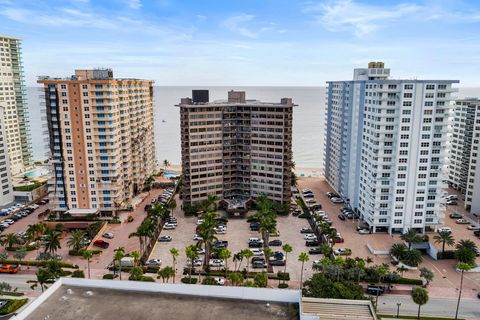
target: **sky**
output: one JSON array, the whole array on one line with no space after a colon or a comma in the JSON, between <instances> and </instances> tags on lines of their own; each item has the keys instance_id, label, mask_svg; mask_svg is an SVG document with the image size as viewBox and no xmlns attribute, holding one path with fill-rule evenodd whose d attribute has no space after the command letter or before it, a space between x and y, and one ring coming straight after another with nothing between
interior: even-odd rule
<instances>
[{"instance_id":1,"label":"sky","mask_svg":"<svg viewBox=\"0 0 480 320\"><path fill-rule=\"evenodd\" d=\"M327 80L351 80L353 67L366 67L367 61L384 61L395 78L444 79L458 79L462 87L480 87L480 0L433 0L417 1L341 0L309 1L283 0L51 0L0 0L0 33L22 38L26 81L28 86L35 86L39 75L66 76L73 74L74 68L111 67L115 76L154 79L157 85L212 86L219 85L238 86L323 86Z\"/></svg>"}]
</instances>

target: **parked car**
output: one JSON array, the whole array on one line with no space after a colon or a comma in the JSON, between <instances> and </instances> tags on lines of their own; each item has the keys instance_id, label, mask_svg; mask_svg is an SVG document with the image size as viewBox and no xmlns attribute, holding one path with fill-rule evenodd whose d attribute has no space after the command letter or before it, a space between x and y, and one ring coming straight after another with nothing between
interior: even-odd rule
<instances>
[{"instance_id":1,"label":"parked car","mask_svg":"<svg viewBox=\"0 0 480 320\"><path fill-rule=\"evenodd\" d=\"M216 285L221 286L223 286L225 283L225 279L220 277L214 277L214 279L216 283Z\"/></svg>"},{"instance_id":2,"label":"parked car","mask_svg":"<svg viewBox=\"0 0 480 320\"><path fill-rule=\"evenodd\" d=\"M150 259L146 264L146 266L156 267L160 267L162 262L161 261L160 259Z\"/></svg>"},{"instance_id":3,"label":"parked car","mask_svg":"<svg viewBox=\"0 0 480 320\"><path fill-rule=\"evenodd\" d=\"M313 198L310 198L305 201L307 204L315 204L316 202L317 201Z\"/></svg>"},{"instance_id":4,"label":"parked car","mask_svg":"<svg viewBox=\"0 0 480 320\"><path fill-rule=\"evenodd\" d=\"M176 228L176 225L168 223L167 223L163 226L163 230L172 230Z\"/></svg>"},{"instance_id":5,"label":"parked car","mask_svg":"<svg viewBox=\"0 0 480 320\"><path fill-rule=\"evenodd\" d=\"M468 220L464 219L457 219L455 222L458 224L469 224L470 222Z\"/></svg>"},{"instance_id":6,"label":"parked car","mask_svg":"<svg viewBox=\"0 0 480 320\"><path fill-rule=\"evenodd\" d=\"M270 259L270 265L275 266L284 266L286 262L285 261L284 259L279 260L275 260L274 258L274 260Z\"/></svg>"},{"instance_id":7,"label":"parked car","mask_svg":"<svg viewBox=\"0 0 480 320\"><path fill-rule=\"evenodd\" d=\"M111 232L107 232L103 234L102 237L109 239L113 239L114 238L114 234Z\"/></svg>"},{"instance_id":8,"label":"parked car","mask_svg":"<svg viewBox=\"0 0 480 320\"><path fill-rule=\"evenodd\" d=\"M321 243L317 240L306 240L305 244L307 247L311 246L309 247L314 246L319 246L320 244Z\"/></svg>"},{"instance_id":9,"label":"parked car","mask_svg":"<svg viewBox=\"0 0 480 320\"><path fill-rule=\"evenodd\" d=\"M311 255L322 254L322 250L321 252L320 248L313 248L309 249L308 253Z\"/></svg>"},{"instance_id":10,"label":"parked car","mask_svg":"<svg viewBox=\"0 0 480 320\"><path fill-rule=\"evenodd\" d=\"M193 240L196 241L203 241L203 238L197 234L196 233L193 237Z\"/></svg>"},{"instance_id":11,"label":"parked car","mask_svg":"<svg viewBox=\"0 0 480 320\"><path fill-rule=\"evenodd\" d=\"M215 248L222 249L222 248L224 249L228 247L228 241L224 240L217 240L213 242L212 245Z\"/></svg>"},{"instance_id":12,"label":"parked car","mask_svg":"<svg viewBox=\"0 0 480 320\"><path fill-rule=\"evenodd\" d=\"M473 231L477 230L480 230L480 226L470 225L466 228L469 230L475 230Z\"/></svg>"},{"instance_id":13,"label":"parked car","mask_svg":"<svg viewBox=\"0 0 480 320\"><path fill-rule=\"evenodd\" d=\"M341 215L338 215L338 218L343 221L346 220L345 216L343 214L339 214Z\"/></svg>"},{"instance_id":14,"label":"parked car","mask_svg":"<svg viewBox=\"0 0 480 320\"><path fill-rule=\"evenodd\" d=\"M224 267L225 263L223 260L217 259L213 259L209 261L209 266L212 267Z\"/></svg>"},{"instance_id":15,"label":"parked car","mask_svg":"<svg viewBox=\"0 0 480 320\"><path fill-rule=\"evenodd\" d=\"M313 267L320 267L321 265L321 260L314 260L313 263Z\"/></svg>"},{"instance_id":16,"label":"parked car","mask_svg":"<svg viewBox=\"0 0 480 320\"><path fill-rule=\"evenodd\" d=\"M259 231L259 224L257 223L251 223L250 226L250 230L253 231Z\"/></svg>"},{"instance_id":17,"label":"parked car","mask_svg":"<svg viewBox=\"0 0 480 320\"><path fill-rule=\"evenodd\" d=\"M439 232L450 232L451 234L452 230L450 227L440 227L442 228L438 228L437 231L437 232L441 233Z\"/></svg>"},{"instance_id":18,"label":"parked car","mask_svg":"<svg viewBox=\"0 0 480 320\"><path fill-rule=\"evenodd\" d=\"M267 266L266 262L258 261L253 261L252 264L252 268L266 268Z\"/></svg>"},{"instance_id":19,"label":"parked car","mask_svg":"<svg viewBox=\"0 0 480 320\"><path fill-rule=\"evenodd\" d=\"M329 199L334 203L338 204L340 203L344 203L344 200L340 198L336 197L333 197Z\"/></svg>"},{"instance_id":20,"label":"parked car","mask_svg":"<svg viewBox=\"0 0 480 320\"><path fill-rule=\"evenodd\" d=\"M463 218L463 215L457 212L453 212L455 213L452 213L448 216L453 219L458 219Z\"/></svg>"},{"instance_id":21,"label":"parked car","mask_svg":"<svg viewBox=\"0 0 480 320\"><path fill-rule=\"evenodd\" d=\"M300 233L304 234L309 233L313 233L313 230L309 227L303 227L300 231Z\"/></svg>"},{"instance_id":22,"label":"parked car","mask_svg":"<svg viewBox=\"0 0 480 320\"><path fill-rule=\"evenodd\" d=\"M2 222L5 223L6 223L10 225L14 224L16 222L12 219L6 219Z\"/></svg>"},{"instance_id":23,"label":"parked car","mask_svg":"<svg viewBox=\"0 0 480 320\"><path fill-rule=\"evenodd\" d=\"M304 236L304 240L316 240L317 238L317 236L313 234L305 234Z\"/></svg>"},{"instance_id":24,"label":"parked car","mask_svg":"<svg viewBox=\"0 0 480 320\"><path fill-rule=\"evenodd\" d=\"M253 254L255 256L263 256L264 254L263 250L256 248L253 248L249 249Z\"/></svg>"},{"instance_id":25,"label":"parked car","mask_svg":"<svg viewBox=\"0 0 480 320\"><path fill-rule=\"evenodd\" d=\"M158 238L158 241L161 242L168 242L172 241L172 237L170 236L162 236Z\"/></svg>"},{"instance_id":26,"label":"parked car","mask_svg":"<svg viewBox=\"0 0 480 320\"><path fill-rule=\"evenodd\" d=\"M4 265L0 265L0 273L8 273L12 274L16 273L20 270L20 266L19 265L3 264Z\"/></svg>"},{"instance_id":27,"label":"parked car","mask_svg":"<svg viewBox=\"0 0 480 320\"><path fill-rule=\"evenodd\" d=\"M370 234L370 230L366 229L361 229L357 231L359 232L357 233L362 234Z\"/></svg>"},{"instance_id":28,"label":"parked car","mask_svg":"<svg viewBox=\"0 0 480 320\"><path fill-rule=\"evenodd\" d=\"M334 250L334 253L337 255L345 255L351 250L344 248L336 248L338 249Z\"/></svg>"},{"instance_id":29,"label":"parked car","mask_svg":"<svg viewBox=\"0 0 480 320\"><path fill-rule=\"evenodd\" d=\"M193 263L193 267L198 267L202 266L202 262L203 263L201 259L194 259ZM191 267L191 259L188 259L186 265L189 267Z\"/></svg>"},{"instance_id":30,"label":"parked car","mask_svg":"<svg viewBox=\"0 0 480 320\"><path fill-rule=\"evenodd\" d=\"M95 240L93 244L94 246L99 247L103 249L105 249L109 247L109 243L103 240L99 239L97 240Z\"/></svg>"},{"instance_id":31,"label":"parked car","mask_svg":"<svg viewBox=\"0 0 480 320\"><path fill-rule=\"evenodd\" d=\"M456 205L458 204L457 201L458 200L447 200L446 203L446 205Z\"/></svg>"},{"instance_id":32,"label":"parked car","mask_svg":"<svg viewBox=\"0 0 480 320\"><path fill-rule=\"evenodd\" d=\"M368 294L375 295L382 295L385 291L385 287L380 285L370 284L367 287L366 291Z\"/></svg>"},{"instance_id":33,"label":"parked car","mask_svg":"<svg viewBox=\"0 0 480 320\"><path fill-rule=\"evenodd\" d=\"M314 195L311 193L306 193L308 194L304 194L303 197L307 199L314 198Z\"/></svg>"},{"instance_id":34,"label":"parked car","mask_svg":"<svg viewBox=\"0 0 480 320\"><path fill-rule=\"evenodd\" d=\"M249 248L259 248L263 247L263 243L259 242L249 242L248 244Z\"/></svg>"},{"instance_id":35,"label":"parked car","mask_svg":"<svg viewBox=\"0 0 480 320\"><path fill-rule=\"evenodd\" d=\"M282 241L277 239L275 240L273 240L269 241L268 245L271 246L282 246Z\"/></svg>"},{"instance_id":36,"label":"parked car","mask_svg":"<svg viewBox=\"0 0 480 320\"><path fill-rule=\"evenodd\" d=\"M260 256L255 256L251 258L251 262L258 261L265 262L265 258Z\"/></svg>"}]
</instances>

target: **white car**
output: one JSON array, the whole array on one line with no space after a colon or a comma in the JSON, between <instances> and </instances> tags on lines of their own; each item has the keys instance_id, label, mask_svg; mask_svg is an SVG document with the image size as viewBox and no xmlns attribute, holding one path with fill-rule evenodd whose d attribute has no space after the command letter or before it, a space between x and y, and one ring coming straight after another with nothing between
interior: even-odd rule
<instances>
[{"instance_id":1,"label":"white car","mask_svg":"<svg viewBox=\"0 0 480 320\"><path fill-rule=\"evenodd\" d=\"M194 259L193 264L194 267L198 267L202 266L202 260L200 259ZM191 265L191 260L189 259L188 258L187 265L188 266L190 267Z\"/></svg>"},{"instance_id":2,"label":"white car","mask_svg":"<svg viewBox=\"0 0 480 320\"><path fill-rule=\"evenodd\" d=\"M197 254L205 254L205 249L204 248L200 248L197 250Z\"/></svg>"},{"instance_id":3,"label":"white car","mask_svg":"<svg viewBox=\"0 0 480 320\"><path fill-rule=\"evenodd\" d=\"M217 285L222 286L225 284L225 279L220 277L215 277L214 279Z\"/></svg>"},{"instance_id":4,"label":"white car","mask_svg":"<svg viewBox=\"0 0 480 320\"><path fill-rule=\"evenodd\" d=\"M304 236L304 240L317 240L317 236L314 234L305 234Z\"/></svg>"},{"instance_id":5,"label":"white car","mask_svg":"<svg viewBox=\"0 0 480 320\"><path fill-rule=\"evenodd\" d=\"M258 242L263 243L263 240L262 240L258 238L249 238L248 242L250 243L251 242Z\"/></svg>"},{"instance_id":6,"label":"white car","mask_svg":"<svg viewBox=\"0 0 480 320\"><path fill-rule=\"evenodd\" d=\"M114 238L114 234L111 232L107 232L103 234L102 237L109 239L113 239Z\"/></svg>"},{"instance_id":7,"label":"white car","mask_svg":"<svg viewBox=\"0 0 480 320\"><path fill-rule=\"evenodd\" d=\"M0 223L0 227L7 228L11 225L7 223Z\"/></svg>"},{"instance_id":8,"label":"white car","mask_svg":"<svg viewBox=\"0 0 480 320\"><path fill-rule=\"evenodd\" d=\"M334 253L337 255L342 255L346 253L348 251L344 248L336 248L338 249L334 250Z\"/></svg>"},{"instance_id":9,"label":"white car","mask_svg":"<svg viewBox=\"0 0 480 320\"><path fill-rule=\"evenodd\" d=\"M15 223L15 221L11 219L7 219L3 221L3 222L8 224L11 225Z\"/></svg>"},{"instance_id":10,"label":"white car","mask_svg":"<svg viewBox=\"0 0 480 320\"><path fill-rule=\"evenodd\" d=\"M150 259L146 264L146 266L160 267L162 262L161 261L160 259Z\"/></svg>"},{"instance_id":11,"label":"white car","mask_svg":"<svg viewBox=\"0 0 480 320\"><path fill-rule=\"evenodd\" d=\"M224 267L225 264L223 260L217 259L213 259L209 261L209 266L214 267Z\"/></svg>"},{"instance_id":12,"label":"white car","mask_svg":"<svg viewBox=\"0 0 480 320\"><path fill-rule=\"evenodd\" d=\"M172 230L176 228L176 226L177 225L168 223L164 225L163 228L165 230Z\"/></svg>"},{"instance_id":13,"label":"white car","mask_svg":"<svg viewBox=\"0 0 480 320\"><path fill-rule=\"evenodd\" d=\"M262 256L264 253L262 249L254 248L250 248L252 249L248 249L253 253L254 256Z\"/></svg>"},{"instance_id":14,"label":"white car","mask_svg":"<svg viewBox=\"0 0 480 320\"><path fill-rule=\"evenodd\" d=\"M332 197L331 200L333 203L344 203L344 200L340 198L336 197Z\"/></svg>"},{"instance_id":15,"label":"white car","mask_svg":"<svg viewBox=\"0 0 480 320\"><path fill-rule=\"evenodd\" d=\"M200 225L205 221L202 219L198 219L196 224L199 225Z\"/></svg>"},{"instance_id":16,"label":"white car","mask_svg":"<svg viewBox=\"0 0 480 320\"><path fill-rule=\"evenodd\" d=\"M451 234L452 230L450 227L449 227L442 227L438 229L437 228L437 232L450 232Z\"/></svg>"},{"instance_id":17,"label":"white car","mask_svg":"<svg viewBox=\"0 0 480 320\"><path fill-rule=\"evenodd\" d=\"M358 233L361 234L369 234L370 232L370 230L366 229L362 229L358 230Z\"/></svg>"},{"instance_id":18,"label":"white car","mask_svg":"<svg viewBox=\"0 0 480 320\"><path fill-rule=\"evenodd\" d=\"M309 204L315 204L316 202L317 201L313 198L309 198L311 199L307 199L305 202Z\"/></svg>"},{"instance_id":19,"label":"white car","mask_svg":"<svg viewBox=\"0 0 480 320\"><path fill-rule=\"evenodd\" d=\"M314 260L313 262L313 266L316 267L322 266L321 265L321 260Z\"/></svg>"},{"instance_id":20,"label":"white car","mask_svg":"<svg viewBox=\"0 0 480 320\"><path fill-rule=\"evenodd\" d=\"M214 231L214 233L219 234L226 234L226 230L224 229L219 228L215 228Z\"/></svg>"},{"instance_id":21,"label":"white car","mask_svg":"<svg viewBox=\"0 0 480 320\"><path fill-rule=\"evenodd\" d=\"M470 225L466 228L469 230L474 230L472 231L480 230L480 226Z\"/></svg>"},{"instance_id":22,"label":"white car","mask_svg":"<svg viewBox=\"0 0 480 320\"><path fill-rule=\"evenodd\" d=\"M204 239L202 237L196 234L195 234L193 238L194 241L201 241Z\"/></svg>"}]
</instances>

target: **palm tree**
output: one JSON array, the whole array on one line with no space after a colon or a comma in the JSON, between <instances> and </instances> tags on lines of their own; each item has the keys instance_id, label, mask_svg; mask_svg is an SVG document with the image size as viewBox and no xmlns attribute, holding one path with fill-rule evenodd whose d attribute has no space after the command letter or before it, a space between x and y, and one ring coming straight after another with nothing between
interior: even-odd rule
<instances>
[{"instance_id":1,"label":"palm tree","mask_svg":"<svg viewBox=\"0 0 480 320\"><path fill-rule=\"evenodd\" d=\"M206 269L209 265L210 256L211 250L211 245L214 240L217 240L214 230L218 225L218 219L217 214L213 211L209 210L202 215L203 222L199 225L197 234L203 239L198 242L198 246L204 245L205 252L204 267Z\"/></svg>"},{"instance_id":2,"label":"palm tree","mask_svg":"<svg viewBox=\"0 0 480 320\"><path fill-rule=\"evenodd\" d=\"M163 161L164 170L166 171L169 166L170 166L170 162L166 159L164 160Z\"/></svg>"},{"instance_id":3,"label":"palm tree","mask_svg":"<svg viewBox=\"0 0 480 320\"><path fill-rule=\"evenodd\" d=\"M415 267L419 265L423 260L421 252L417 249L413 249L411 250L407 250L404 255L402 261L403 262L409 266Z\"/></svg>"},{"instance_id":4,"label":"palm tree","mask_svg":"<svg viewBox=\"0 0 480 320\"><path fill-rule=\"evenodd\" d=\"M435 243L442 244L442 255L444 254L446 245L451 246L455 245L455 241L450 231L444 230L440 230L433 238L435 241Z\"/></svg>"},{"instance_id":5,"label":"palm tree","mask_svg":"<svg viewBox=\"0 0 480 320\"><path fill-rule=\"evenodd\" d=\"M189 279L191 279L192 271L194 268L194 261L197 256L198 252L198 247L194 245L190 245L185 248L185 252L188 259L190 259L191 265L190 263L189 274Z\"/></svg>"},{"instance_id":6,"label":"palm tree","mask_svg":"<svg viewBox=\"0 0 480 320\"><path fill-rule=\"evenodd\" d=\"M139 251L132 251L130 254L130 256L134 259L133 262L134 266L138 266L140 262L140 259L141 255Z\"/></svg>"},{"instance_id":7,"label":"palm tree","mask_svg":"<svg viewBox=\"0 0 480 320\"><path fill-rule=\"evenodd\" d=\"M248 249L244 249L243 251L242 249L242 254L247 260L247 274L249 271L250 259L253 255L252 251Z\"/></svg>"},{"instance_id":8,"label":"palm tree","mask_svg":"<svg viewBox=\"0 0 480 320\"><path fill-rule=\"evenodd\" d=\"M229 274L228 278L232 284L233 286L237 286L238 284L242 282L243 278L242 274L238 272L234 272L230 274Z\"/></svg>"},{"instance_id":9,"label":"palm tree","mask_svg":"<svg viewBox=\"0 0 480 320\"><path fill-rule=\"evenodd\" d=\"M400 260L404 257L407 250L407 248L404 244L400 243L397 243L393 244L389 252L391 256L395 257L396 259Z\"/></svg>"},{"instance_id":10,"label":"palm tree","mask_svg":"<svg viewBox=\"0 0 480 320\"><path fill-rule=\"evenodd\" d=\"M470 240L461 240L457 243L456 248L456 253L455 251L456 258L459 262L468 263L466 264L474 265L478 248L474 242Z\"/></svg>"},{"instance_id":11,"label":"palm tree","mask_svg":"<svg viewBox=\"0 0 480 320\"><path fill-rule=\"evenodd\" d=\"M288 253L291 253L293 250L292 246L288 244L284 244L282 247L282 249L285 253L285 262L284 273L286 274L287 267L287 263ZM283 282L285 283L285 276Z\"/></svg>"},{"instance_id":12,"label":"palm tree","mask_svg":"<svg viewBox=\"0 0 480 320\"><path fill-rule=\"evenodd\" d=\"M455 319L459 318L458 317L458 313L461 297L463 285L464 272L469 270L472 269L473 266L470 264L462 262L461 262L459 263L458 263L457 267L461 272L461 279L459 293L456 309Z\"/></svg>"},{"instance_id":13,"label":"palm tree","mask_svg":"<svg viewBox=\"0 0 480 320\"><path fill-rule=\"evenodd\" d=\"M158 277L156 278L162 278L162 280L165 284L166 281L168 283L170 277L174 277L175 276L175 272L173 268L171 266L167 266L158 270Z\"/></svg>"},{"instance_id":14,"label":"palm tree","mask_svg":"<svg viewBox=\"0 0 480 320\"><path fill-rule=\"evenodd\" d=\"M21 241L16 233L9 233L5 235L5 238L4 243L7 244L7 248L10 249L12 249L14 245L18 244Z\"/></svg>"},{"instance_id":15,"label":"palm tree","mask_svg":"<svg viewBox=\"0 0 480 320\"><path fill-rule=\"evenodd\" d=\"M27 255L27 251L25 247L23 247L15 251L13 258L21 262L26 256Z\"/></svg>"},{"instance_id":16,"label":"palm tree","mask_svg":"<svg viewBox=\"0 0 480 320\"><path fill-rule=\"evenodd\" d=\"M27 283L32 283L31 288L33 290L38 286L40 286L42 292L48 287L45 285L54 281L54 277L53 276L48 270L44 268L40 268L36 273L36 280L28 280Z\"/></svg>"},{"instance_id":17,"label":"palm tree","mask_svg":"<svg viewBox=\"0 0 480 320\"><path fill-rule=\"evenodd\" d=\"M240 252L236 252L233 256L233 260L235 264L235 266L234 270L237 271L238 271L241 266L242 260L243 262L243 256L244 258L242 251L238 251ZM237 268L237 264L238 262L238 266Z\"/></svg>"},{"instance_id":18,"label":"palm tree","mask_svg":"<svg viewBox=\"0 0 480 320\"><path fill-rule=\"evenodd\" d=\"M303 277L304 263L308 261L309 259L309 255L305 252L301 252L298 258L298 262L299 261L302 263L301 268L301 281L300 288L302 291L303 287Z\"/></svg>"},{"instance_id":19,"label":"palm tree","mask_svg":"<svg viewBox=\"0 0 480 320\"><path fill-rule=\"evenodd\" d=\"M403 278L404 272L405 272L409 270L409 269L404 266L404 265L400 265L402 266L397 267L397 272L399 272Z\"/></svg>"},{"instance_id":20,"label":"palm tree","mask_svg":"<svg viewBox=\"0 0 480 320\"><path fill-rule=\"evenodd\" d=\"M429 299L428 295L428 291L422 288L414 288L412 291L412 298L414 302L414 303L418 304L418 310L417 319L420 319L420 312L421 306L427 303Z\"/></svg>"},{"instance_id":21,"label":"palm tree","mask_svg":"<svg viewBox=\"0 0 480 320\"><path fill-rule=\"evenodd\" d=\"M91 259L93 256L93 252L90 250L84 250L83 253L83 258L87 260L87 263L88 277L90 280L90 263Z\"/></svg>"},{"instance_id":22,"label":"palm tree","mask_svg":"<svg viewBox=\"0 0 480 320\"><path fill-rule=\"evenodd\" d=\"M401 239L408 243L408 248L410 251L412 243L418 243L422 241L422 237L420 237L415 229L409 229L408 231L400 236Z\"/></svg>"},{"instance_id":23,"label":"palm tree","mask_svg":"<svg viewBox=\"0 0 480 320\"><path fill-rule=\"evenodd\" d=\"M367 267L372 263L374 262L372 258L369 256L365 259L365 261L367 265Z\"/></svg>"},{"instance_id":24,"label":"palm tree","mask_svg":"<svg viewBox=\"0 0 480 320\"><path fill-rule=\"evenodd\" d=\"M121 267L122 269L121 261L125 256L125 251L123 247L119 247L114 250L114 255L113 260L115 265L115 261L119 262L118 263L119 269L119 280L121 280L121 273L122 275Z\"/></svg>"},{"instance_id":25,"label":"palm tree","mask_svg":"<svg viewBox=\"0 0 480 320\"><path fill-rule=\"evenodd\" d=\"M35 223L37 224L33 224L29 225L26 231L27 235L30 240L35 241L47 230L46 224L44 223Z\"/></svg>"},{"instance_id":26,"label":"palm tree","mask_svg":"<svg viewBox=\"0 0 480 320\"><path fill-rule=\"evenodd\" d=\"M173 270L174 271L173 278L173 283L175 283L176 269L176 259L179 255L179 253L178 249L174 248L171 248L170 251L171 256L172 254Z\"/></svg>"},{"instance_id":27,"label":"palm tree","mask_svg":"<svg viewBox=\"0 0 480 320\"><path fill-rule=\"evenodd\" d=\"M225 278L227 278L228 272L228 259L231 258L232 254L230 250L226 249L222 249L219 254L220 259L224 260L225 264Z\"/></svg>"},{"instance_id":28,"label":"palm tree","mask_svg":"<svg viewBox=\"0 0 480 320\"><path fill-rule=\"evenodd\" d=\"M427 282L426 285L427 285L433 280L434 276L433 272L430 270L424 267L419 270L420 272L420 276L424 278Z\"/></svg>"},{"instance_id":29,"label":"palm tree","mask_svg":"<svg viewBox=\"0 0 480 320\"><path fill-rule=\"evenodd\" d=\"M69 239L68 238L67 244L69 247L78 252L83 246L85 235L84 231L80 230L75 230L77 231L74 231Z\"/></svg>"},{"instance_id":30,"label":"palm tree","mask_svg":"<svg viewBox=\"0 0 480 320\"><path fill-rule=\"evenodd\" d=\"M49 253L53 256L57 250L61 248L60 239L60 234L57 232L50 229L45 233L44 245L43 243L45 253Z\"/></svg>"},{"instance_id":31,"label":"palm tree","mask_svg":"<svg viewBox=\"0 0 480 320\"><path fill-rule=\"evenodd\" d=\"M478 248L476 244L471 240L467 239L466 240L462 239L463 240L459 240L456 246L456 249L459 249L466 248L474 252L476 252Z\"/></svg>"}]
</instances>

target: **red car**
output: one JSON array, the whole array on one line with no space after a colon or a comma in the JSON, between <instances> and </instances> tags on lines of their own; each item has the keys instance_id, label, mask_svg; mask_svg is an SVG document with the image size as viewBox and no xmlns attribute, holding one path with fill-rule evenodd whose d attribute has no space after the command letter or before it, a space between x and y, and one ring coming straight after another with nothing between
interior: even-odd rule
<instances>
[{"instance_id":1,"label":"red car","mask_svg":"<svg viewBox=\"0 0 480 320\"><path fill-rule=\"evenodd\" d=\"M103 240L99 239L97 240L95 240L93 244L95 246L105 249L109 247L109 243Z\"/></svg>"}]
</instances>

